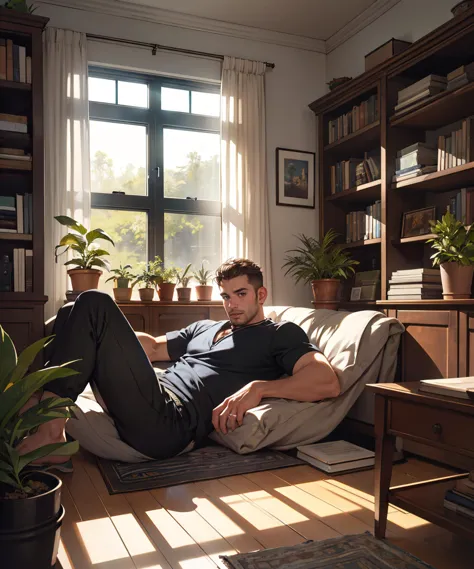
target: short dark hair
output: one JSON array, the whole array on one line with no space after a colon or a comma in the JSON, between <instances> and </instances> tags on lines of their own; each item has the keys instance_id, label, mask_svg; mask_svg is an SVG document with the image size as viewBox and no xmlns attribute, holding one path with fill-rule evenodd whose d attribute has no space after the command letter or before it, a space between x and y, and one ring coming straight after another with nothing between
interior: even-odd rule
<instances>
[{"instance_id":1,"label":"short dark hair","mask_svg":"<svg viewBox=\"0 0 474 569\"><path fill-rule=\"evenodd\" d=\"M241 276L246 275L250 284L253 286L256 291L263 286L263 276L261 268L251 260L243 258L237 259L230 259L224 262L217 270L215 280L219 287L224 280L229 280Z\"/></svg>"}]
</instances>

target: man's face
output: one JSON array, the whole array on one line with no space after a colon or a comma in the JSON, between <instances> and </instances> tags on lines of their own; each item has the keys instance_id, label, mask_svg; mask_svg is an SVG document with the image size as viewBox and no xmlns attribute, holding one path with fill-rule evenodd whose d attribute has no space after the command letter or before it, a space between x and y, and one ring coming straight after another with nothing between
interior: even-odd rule
<instances>
[{"instance_id":1,"label":"man's face","mask_svg":"<svg viewBox=\"0 0 474 569\"><path fill-rule=\"evenodd\" d=\"M257 322L263 319L263 304L267 294L266 289L262 287L256 291L252 284L249 283L247 275L243 275L232 279L222 281L220 288L220 293L223 300L223 305L230 321L233 326L242 326Z\"/></svg>"}]
</instances>

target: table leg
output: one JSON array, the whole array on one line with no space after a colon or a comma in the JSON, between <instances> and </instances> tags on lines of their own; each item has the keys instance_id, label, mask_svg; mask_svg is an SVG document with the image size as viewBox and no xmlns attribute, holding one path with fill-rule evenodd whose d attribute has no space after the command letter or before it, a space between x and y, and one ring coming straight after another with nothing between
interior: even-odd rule
<instances>
[{"instance_id":1,"label":"table leg","mask_svg":"<svg viewBox=\"0 0 474 569\"><path fill-rule=\"evenodd\" d=\"M391 435L387 434L387 415L388 401L384 396L375 394L375 427L376 441L375 474L374 488L375 496L375 520L374 531L375 537L382 539L385 537L389 500L388 502L393 460L393 454L395 446L395 437Z\"/></svg>"}]
</instances>

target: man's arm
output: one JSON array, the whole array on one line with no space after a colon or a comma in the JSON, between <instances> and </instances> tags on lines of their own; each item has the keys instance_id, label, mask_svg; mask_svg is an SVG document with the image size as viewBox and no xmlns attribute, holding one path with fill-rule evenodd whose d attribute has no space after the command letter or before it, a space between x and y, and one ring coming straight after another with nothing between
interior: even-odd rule
<instances>
[{"instance_id":1,"label":"man's arm","mask_svg":"<svg viewBox=\"0 0 474 569\"><path fill-rule=\"evenodd\" d=\"M337 397L340 393L340 385L336 374L325 356L319 352L309 352L299 358L293 369L293 375L278 380L266 381L253 381L231 396L226 399L214 409L212 419L213 425L217 432L222 431L225 435L228 430L232 431L242 424L245 413L250 409L259 405L262 399L271 397L282 398L300 401L319 401L325 399Z\"/></svg>"},{"instance_id":2,"label":"man's arm","mask_svg":"<svg viewBox=\"0 0 474 569\"><path fill-rule=\"evenodd\" d=\"M136 332L136 335L142 346L150 362L159 361L171 361L167 347L167 339L165 335L156 337L156 338L144 332Z\"/></svg>"}]
</instances>

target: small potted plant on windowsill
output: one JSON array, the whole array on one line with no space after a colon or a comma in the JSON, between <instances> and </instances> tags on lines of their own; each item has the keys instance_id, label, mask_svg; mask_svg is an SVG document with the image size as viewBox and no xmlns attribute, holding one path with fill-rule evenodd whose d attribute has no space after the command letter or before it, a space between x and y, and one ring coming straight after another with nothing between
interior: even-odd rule
<instances>
[{"instance_id":1,"label":"small potted plant on windowsill","mask_svg":"<svg viewBox=\"0 0 474 569\"><path fill-rule=\"evenodd\" d=\"M134 277L136 277L131 286L132 290L136 284L142 285L138 290L141 301L145 302L149 302L153 301L154 294L155 290L156 276L155 271L151 268L150 263L144 263L139 273Z\"/></svg>"},{"instance_id":2,"label":"small potted plant on windowsill","mask_svg":"<svg viewBox=\"0 0 474 569\"><path fill-rule=\"evenodd\" d=\"M334 243L338 234L331 228L324 236L321 242L315 238L303 235L297 236L302 245L296 249L288 251L286 253L297 253L293 255L288 255L282 268L287 268L286 274L292 275L297 283L301 281L311 284L314 299L313 303L316 308L337 309L339 305L339 288L341 279L345 279L354 273L354 266L358 264L358 261L351 259L349 254L344 250L344 246Z\"/></svg>"},{"instance_id":3,"label":"small potted plant on windowsill","mask_svg":"<svg viewBox=\"0 0 474 569\"><path fill-rule=\"evenodd\" d=\"M177 276L177 272L176 268L172 267L165 268L162 260L159 256L155 256L155 260L150 263L150 269L155 273L155 285L160 301L165 301L169 302L173 300L174 291L176 286Z\"/></svg>"},{"instance_id":4,"label":"small potted plant on windowsill","mask_svg":"<svg viewBox=\"0 0 474 569\"><path fill-rule=\"evenodd\" d=\"M62 378L79 373L65 365L28 372L39 351L51 341L51 337L40 340L26 348L18 357L12 340L0 325L0 547L2 568L19 568L50 569L55 566L60 529L64 516L64 508L61 504L61 480L53 474L33 468L32 462L50 455L69 456L78 450L78 442L62 442L49 444L28 452L22 452L20 444L40 426L54 419L72 417L74 404L71 399L53 397L42 400L31 397L51 380Z\"/></svg>"},{"instance_id":5,"label":"small potted plant on windowsill","mask_svg":"<svg viewBox=\"0 0 474 569\"><path fill-rule=\"evenodd\" d=\"M212 271L204 269L204 262L202 262L200 269L195 271L193 274L194 279L199 283L195 288L196 292L197 300L202 302L207 301L211 301L213 288L212 285L208 285L208 283L212 277Z\"/></svg>"},{"instance_id":6,"label":"small potted plant on windowsill","mask_svg":"<svg viewBox=\"0 0 474 569\"><path fill-rule=\"evenodd\" d=\"M102 271L93 267L105 268L108 272L109 268L109 261L103 257L110 255L109 252L103 249L99 248L95 242L99 239L105 240L115 246L114 242L106 232L99 228L91 230L87 230L84 226L75 220L67 216L56 216L55 219L61 224L72 230L63 237L55 248L55 258L57 263L59 256L65 253L70 249L74 251L75 255L74 258L66 262L64 266L73 266L74 268L67 270L68 274L71 280L71 284L73 292L81 292L92 289L97 289Z\"/></svg>"},{"instance_id":7,"label":"small potted plant on windowsill","mask_svg":"<svg viewBox=\"0 0 474 569\"><path fill-rule=\"evenodd\" d=\"M188 285L193 275L188 275L191 268L191 263L182 271L177 271L176 279L179 286L176 289L178 297L178 301L183 301L188 302L190 301L192 289Z\"/></svg>"},{"instance_id":8,"label":"small potted plant on windowsill","mask_svg":"<svg viewBox=\"0 0 474 569\"><path fill-rule=\"evenodd\" d=\"M457 220L452 213L446 212L440 221L430 221L432 232L435 237L426 241L437 251L431 257L434 266L440 267L443 296L444 300L466 299L470 298L474 268L474 228L472 224L466 228L463 223Z\"/></svg>"},{"instance_id":9,"label":"small potted plant on windowsill","mask_svg":"<svg viewBox=\"0 0 474 569\"><path fill-rule=\"evenodd\" d=\"M117 302L124 301L130 301L132 293L133 287L134 286L130 287L129 285L134 276L130 271L131 267L132 268L130 264L125 265L124 267L120 264L119 268L113 269L112 268L110 272L114 273L114 275L108 278L106 282L113 280L115 285L113 289L114 297Z\"/></svg>"}]
</instances>

